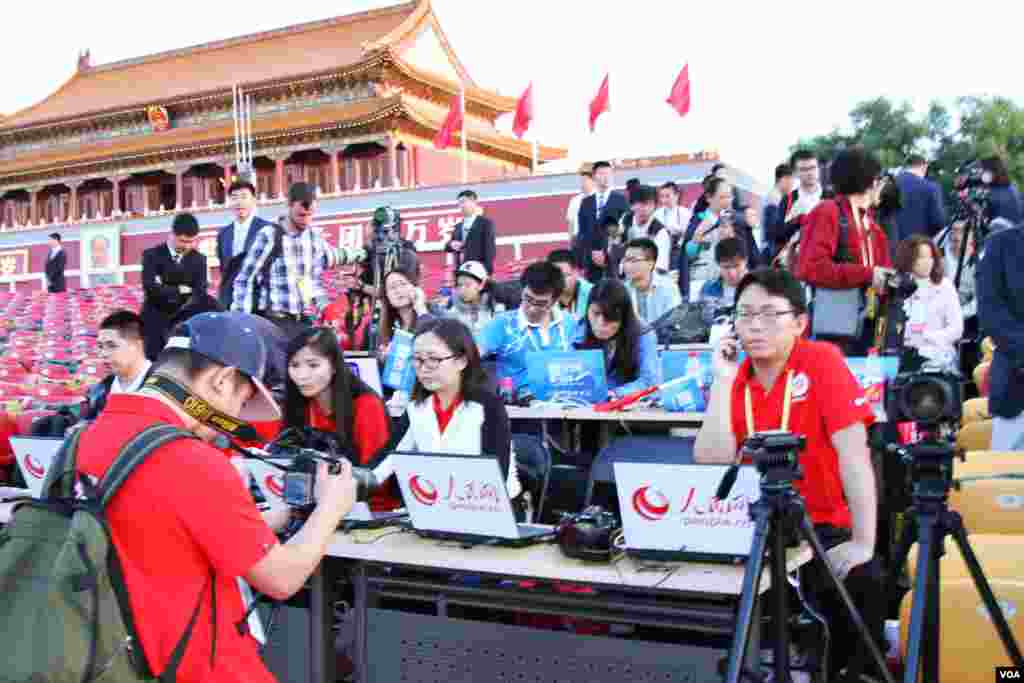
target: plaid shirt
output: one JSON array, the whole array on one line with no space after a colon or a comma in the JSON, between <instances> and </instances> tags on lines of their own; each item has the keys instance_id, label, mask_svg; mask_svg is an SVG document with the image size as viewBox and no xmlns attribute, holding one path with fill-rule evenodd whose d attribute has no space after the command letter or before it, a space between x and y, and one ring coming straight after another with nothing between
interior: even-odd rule
<instances>
[{"instance_id":1,"label":"plaid shirt","mask_svg":"<svg viewBox=\"0 0 1024 683\"><path fill-rule=\"evenodd\" d=\"M261 284L259 301L253 302L254 287L274 246L276 225L264 227L256 237L246 255L241 269L234 282L232 310L249 313L268 312L303 315L309 305L320 311L326 303L326 296L320 282L323 271L335 267L337 261L336 250L310 228L294 234L286 229L282 236L282 254L270 265L269 282Z\"/></svg>"}]
</instances>

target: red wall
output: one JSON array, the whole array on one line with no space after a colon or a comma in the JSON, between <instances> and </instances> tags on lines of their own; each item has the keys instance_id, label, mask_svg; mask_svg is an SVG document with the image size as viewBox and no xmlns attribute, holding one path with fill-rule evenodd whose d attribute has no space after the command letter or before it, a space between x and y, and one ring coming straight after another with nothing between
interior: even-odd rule
<instances>
[{"instance_id":1,"label":"red wall","mask_svg":"<svg viewBox=\"0 0 1024 683\"><path fill-rule=\"evenodd\" d=\"M461 152L454 149L443 151L423 146L416 146L414 154L415 177L420 185L458 184L462 182L462 167ZM526 171L506 171L500 162L487 162L471 158L467 162L467 174L470 181L521 175Z\"/></svg>"}]
</instances>

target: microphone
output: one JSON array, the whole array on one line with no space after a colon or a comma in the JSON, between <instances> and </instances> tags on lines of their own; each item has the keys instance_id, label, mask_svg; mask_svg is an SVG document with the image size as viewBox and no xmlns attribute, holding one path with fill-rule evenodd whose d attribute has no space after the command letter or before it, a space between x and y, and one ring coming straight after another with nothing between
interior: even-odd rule
<instances>
[{"instance_id":1,"label":"microphone","mask_svg":"<svg viewBox=\"0 0 1024 683\"><path fill-rule=\"evenodd\" d=\"M727 498L738 476L740 465L737 463L730 466L720 482L717 490L715 496L719 500L723 500Z\"/></svg>"}]
</instances>

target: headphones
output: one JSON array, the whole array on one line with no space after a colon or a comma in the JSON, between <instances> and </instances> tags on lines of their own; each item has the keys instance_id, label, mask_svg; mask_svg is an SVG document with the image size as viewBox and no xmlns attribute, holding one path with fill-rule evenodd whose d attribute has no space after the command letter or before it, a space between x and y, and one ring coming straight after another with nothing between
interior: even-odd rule
<instances>
[{"instance_id":1,"label":"headphones","mask_svg":"<svg viewBox=\"0 0 1024 683\"><path fill-rule=\"evenodd\" d=\"M621 524L615 515L598 506L591 506L579 513L563 516L556 529L556 537L561 551L568 557L587 561L606 562L611 561L616 551L614 540L619 534Z\"/></svg>"}]
</instances>

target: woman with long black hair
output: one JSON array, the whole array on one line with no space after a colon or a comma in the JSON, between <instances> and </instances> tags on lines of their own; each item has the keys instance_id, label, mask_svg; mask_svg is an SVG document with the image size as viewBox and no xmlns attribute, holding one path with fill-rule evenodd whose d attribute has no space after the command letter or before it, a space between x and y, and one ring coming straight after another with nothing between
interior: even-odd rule
<instances>
[{"instance_id":1,"label":"woman with long black hair","mask_svg":"<svg viewBox=\"0 0 1024 683\"><path fill-rule=\"evenodd\" d=\"M656 334L638 318L626 287L618 280L603 280L592 289L584 325L580 328L579 337L574 347L578 349L601 349L604 353L610 396L614 399L661 383L661 372L657 349Z\"/></svg>"},{"instance_id":2,"label":"woman with long black hair","mask_svg":"<svg viewBox=\"0 0 1024 683\"><path fill-rule=\"evenodd\" d=\"M312 328L297 336L288 344L283 429L310 427L334 435L343 454L347 454L355 465L373 467L383 455L390 440L390 420L380 396L353 373L345 361L337 336L329 327ZM392 488L386 487L374 492L369 504L372 510L391 510L401 506Z\"/></svg>"}]
</instances>

